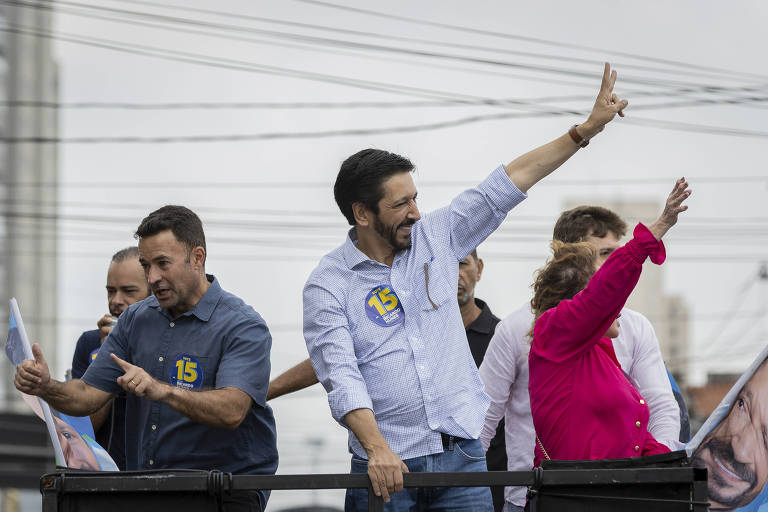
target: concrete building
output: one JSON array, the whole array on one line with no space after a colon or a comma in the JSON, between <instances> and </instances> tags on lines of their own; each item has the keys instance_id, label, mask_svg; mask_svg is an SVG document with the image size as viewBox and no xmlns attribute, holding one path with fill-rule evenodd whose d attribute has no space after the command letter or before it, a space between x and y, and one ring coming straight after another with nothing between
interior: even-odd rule
<instances>
[{"instance_id":1,"label":"concrete building","mask_svg":"<svg viewBox=\"0 0 768 512\"><path fill-rule=\"evenodd\" d=\"M684 386L688 377L688 308L681 297L664 295L663 284L663 266L649 264L644 267L642 276L628 302L627 306L645 315L653 325L660 343L661 350L668 368L680 386ZM637 201L607 200L592 198L565 201L564 209L572 208L579 205L592 204L606 207L617 213L627 222L628 228L627 237L631 237L631 232L637 222L649 223L657 218L663 205L653 201Z\"/></svg>"},{"instance_id":2,"label":"concrete building","mask_svg":"<svg viewBox=\"0 0 768 512\"><path fill-rule=\"evenodd\" d=\"M56 368L57 308L57 213L58 147L54 144L20 143L2 143L0 147L0 238L0 332L7 333L9 299L13 296L19 301L26 328L31 340L40 342L51 367ZM0 38L0 132L3 138L34 137L55 137L59 134L57 109L18 105L18 102L58 102L58 70L52 54L51 40L27 34L1 32ZM1 5L0 10L3 25L38 31L50 31L52 18L50 10ZM2 379L3 409L20 409L19 398L9 379ZM3 357L4 375L11 375L9 366Z\"/></svg>"}]
</instances>

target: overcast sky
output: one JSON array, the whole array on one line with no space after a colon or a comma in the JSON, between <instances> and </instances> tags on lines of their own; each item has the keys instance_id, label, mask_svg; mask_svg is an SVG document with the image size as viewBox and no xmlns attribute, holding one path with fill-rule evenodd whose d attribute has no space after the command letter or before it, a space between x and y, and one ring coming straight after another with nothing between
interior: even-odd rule
<instances>
[{"instance_id":1,"label":"overcast sky","mask_svg":"<svg viewBox=\"0 0 768 512\"><path fill-rule=\"evenodd\" d=\"M62 3L55 27L62 32L169 50L215 66L179 62L57 41L62 102L204 103L377 102L525 100L524 104L361 108L131 110L62 109L61 137L158 137L271 134L408 127L500 114L519 116L414 132L222 142L172 143L66 143L61 145L61 214L104 219L61 222L59 376L68 366L75 339L106 311L103 287L109 255L128 244L140 218L167 202L187 205L201 214L209 241L208 271L262 314L273 331L273 375L307 356L301 333L301 287L321 256L342 242L347 228L332 199L332 183L342 159L362 148L375 147L407 155L416 165L420 207L424 212L443 205L461 190L482 180L494 167L560 135L585 116L553 112L590 110L599 83L603 60L611 60L619 74L616 91L631 102L625 120L618 119L546 181L532 189L529 197L481 249L487 269L477 291L501 318L527 300L532 273L545 260L552 223L567 199L663 201L675 178L685 174L694 190L689 210L667 240L669 259L664 268L664 292L682 295L691 312L692 378L700 384L709 368L740 371L768 340L767 285L755 282L760 259L768 260L768 175L766 171L768 116L767 4L763 2L597 2L407 1L345 3L395 16L478 29L460 31L296 1L184 2L185 6L241 14L237 18L110 0L97 5L212 22L215 26L176 24L158 28L94 19L94 15L158 23L126 13L79 9ZM329 440L335 462L322 470L346 471L343 431L330 421L324 392L318 389L274 403L279 423L288 434L281 444L284 472L307 472L306 461L291 469L285 439L304 440L314 429ZM271 18L365 32L367 36L256 21L243 16ZM253 72L262 65L282 68L279 73L312 73L324 81ZM172 31L170 26L224 35L231 39ZM724 323L735 299L745 297L736 318ZM345 44L338 40L388 47L389 51ZM395 86L400 94L369 89ZM285 33L326 39L298 40ZM357 80L358 88L337 83ZM248 27L237 32L222 25ZM706 344L721 329L713 347Z\"/></svg>"}]
</instances>

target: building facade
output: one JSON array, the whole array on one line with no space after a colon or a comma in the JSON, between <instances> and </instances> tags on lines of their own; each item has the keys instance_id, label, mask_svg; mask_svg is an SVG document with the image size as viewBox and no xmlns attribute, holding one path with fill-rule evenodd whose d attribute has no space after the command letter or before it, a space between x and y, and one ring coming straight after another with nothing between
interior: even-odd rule
<instances>
[{"instance_id":1,"label":"building facade","mask_svg":"<svg viewBox=\"0 0 768 512\"><path fill-rule=\"evenodd\" d=\"M58 109L26 104L43 102L54 103L58 101L58 69L52 54L51 39L28 33L51 31L51 11L0 4L0 15L4 26L27 33L0 31L0 136L4 141L0 146L0 218L0 238L0 332L7 333L9 298L16 297L20 305L26 329L31 341L40 343L52 369L56 367L57 311L57 244L58 148L54 143L13 142L21 137L58 137ZM2 379L3 409L20 409L19 397L9 379ZM11 370L3 357L8 376Z\"/></svg>"}]
</instances>

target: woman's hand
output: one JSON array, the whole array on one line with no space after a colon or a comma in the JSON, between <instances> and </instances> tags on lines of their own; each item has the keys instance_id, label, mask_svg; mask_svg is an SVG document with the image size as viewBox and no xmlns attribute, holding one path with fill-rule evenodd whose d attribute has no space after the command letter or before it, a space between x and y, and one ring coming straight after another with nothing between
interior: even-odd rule
<instances>
[{"instance_id":1,"label":"woman's hand","mask_svg":"<svg viewBox=\"0 0 768 512\"><path fill-rule=\"evenodd\" d=\"M687 210L689 206L681 204L690 196L692 191L688 189L688 184L684 177L676 181L672 191L668 197L663 211L659 218L648 227L648 228L657 240L661 240L668 230L677 223L678 215L682 212Z\"/></svg>"}]
</instances>

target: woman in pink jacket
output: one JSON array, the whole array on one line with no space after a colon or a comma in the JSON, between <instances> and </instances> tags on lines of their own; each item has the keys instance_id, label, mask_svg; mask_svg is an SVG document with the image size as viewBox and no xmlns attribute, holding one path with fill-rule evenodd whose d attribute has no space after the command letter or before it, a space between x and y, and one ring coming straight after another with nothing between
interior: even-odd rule
<instances>
[{"instance_id":1,"label":"woman in pink jacket","mask_svg":"<svg viewBox=\"0 0 768 512\"><path fill-rule=\"evenodd\" d=\"M659 219L646 227L641 223L634 229L634 238L618 250L595 273L596 251L589 243L553 243L554 256L537 275L531 305L536 316L529 359L529 393L536 436L535 465L539 465L542 459L579 460L629 457L669 452L668 448L655 440L648 430L649 409L644 399L626 377L615 355L611 339L618 335L620 312L639 279L644 261L649 257L653 263L662 264L665 258L665 248L660 238L677 222L678 214L688 208L681 203L691 194L685 178L676 182Z\"/></svg>"}]
</instances>

